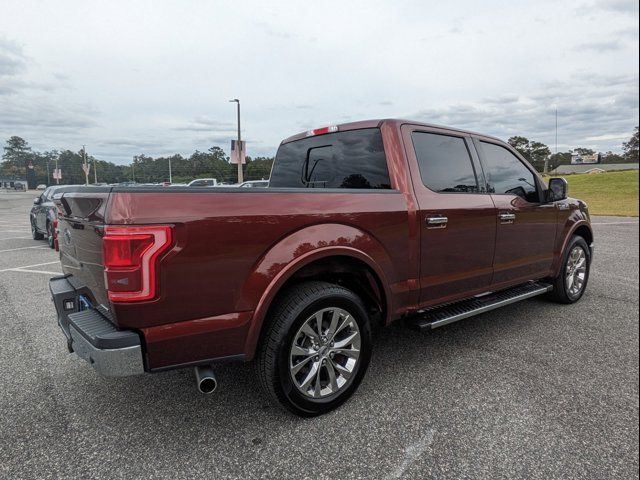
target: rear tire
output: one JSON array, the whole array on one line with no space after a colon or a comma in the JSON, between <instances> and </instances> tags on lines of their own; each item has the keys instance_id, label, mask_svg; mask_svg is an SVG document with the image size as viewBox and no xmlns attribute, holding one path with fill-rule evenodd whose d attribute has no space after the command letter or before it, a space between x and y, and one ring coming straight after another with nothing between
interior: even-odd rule
<instances>
[{"instance_id":1,"label":"rear tire","mask_svg":"<svg viewBox=\"0 0 640 480\"><path fill-rule=\"evenodd\" d=\"M559 303L570 304L577 302L583 295L587 285L589 277L591 260L591 252L584 238L576 235L573 235L566 246L560 271L557 277L553 278L553 291L549 293L550 299Z\"/></svg>"},{"instance_id":2,"label":"rear tire","mask_svg":"<svg viewBox=\"0 0 640 480\"><path fill-rule=\"evenodd\" d=\"M36 227L33 222L33 220L30 221L31 225L32 238L35 240L42 240L44 237L45 236L41 233L39 233Z\"/></svg>"},{"instance_id":3,"label":"rear tire","mask_svg":"<svg viewBox=\"0 0 640 480\"><path fill-rule=\"evenodd\" d=\"M47 222L47 228L46 226L47 232L47 241L50 248L53 249L55 248L55 242L54 237L53 226L51 222Z\"/></svg>"},{"instance_id":4,"label":"rear tire","mask_svg":"<svg viewBox=\"0 0 640 480\"><path fill-rule=\"evenodd\" d=\"M357 389L367 369L371 353L371 328L366 309L359 297L346 288L325 282L314 281L300 284L286 291L272 310L256 358L255 366L262 388L269 397L296 415L310 417L326 413L342 405Z\"/></svg>"}]
</instances>

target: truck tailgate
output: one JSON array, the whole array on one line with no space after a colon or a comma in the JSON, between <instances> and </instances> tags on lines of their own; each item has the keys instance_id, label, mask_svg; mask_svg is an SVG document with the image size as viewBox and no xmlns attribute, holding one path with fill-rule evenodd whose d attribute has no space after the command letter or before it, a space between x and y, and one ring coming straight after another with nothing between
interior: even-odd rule
<instances>
[{"instance_id":1,"label":"truck tailgate","mask_svg":"<svg viewBox=\"0 0 640 480\"><path fill-rule=\"evenodd\" d=\"M61 197L54 200L58 207L58 241L62 266L64 273L73 275L73 282L76 287L82 286L88 288L92 295L91 301L97 306L101 304L108 308L109 304L105 284L103 266L102 240L106 205L112 188L86 187L73 192L64 193Z\"/></svg>"}]
</instances>

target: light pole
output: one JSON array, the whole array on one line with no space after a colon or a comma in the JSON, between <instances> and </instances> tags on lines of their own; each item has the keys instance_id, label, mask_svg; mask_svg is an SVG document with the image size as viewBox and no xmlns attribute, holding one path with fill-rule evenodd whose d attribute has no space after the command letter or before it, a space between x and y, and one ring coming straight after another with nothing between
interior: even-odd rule
<instances>
[{"instance_id":1,"label":"light pole","mask_svg":"<svg viewBox=\"0 0 640 480\"><path fill-rule=\"evenodd\" d=\"M59 177L58 167L59 169L58 161L60 156L59 154L56 158L55 162L56 170L56 184L59 184L60 176Z\"/></svg>"},{"instance_id":2,"label":"light pole","mask_svg":"<svg viewBox=\"0 0 640 480\"><path fill-rule=\"evenodd\" d=\"M237 143L236 147L237 163L237 179L238 183L243 183L243 168L241 160L241 150L242 146L241 137L240 107L240 103L239 99L233 99L228 101L237 103Z\"/></svg>"},{"instance_id":3,"label":"light pole","mask_svg":"<svg viewBox=\"0 0 640 480\"><path fill-rule=\"evenodd\" d=\"M172 174L171 161L171 157L168 158L169 176L169 182L171 185L172 181Z\"/></svg>"},{"instance_id":4,"label":"light pole","mask_svg":"<svg viewBox=\"0 0 640 480\"><path fill-rule=\"evenodd\" d=\"M83 156L83 170L85 174L85 185L89 185L89 167L87 163L86 153L86 149L84 144L82 150Z\"/></svg>"}]
</instances>

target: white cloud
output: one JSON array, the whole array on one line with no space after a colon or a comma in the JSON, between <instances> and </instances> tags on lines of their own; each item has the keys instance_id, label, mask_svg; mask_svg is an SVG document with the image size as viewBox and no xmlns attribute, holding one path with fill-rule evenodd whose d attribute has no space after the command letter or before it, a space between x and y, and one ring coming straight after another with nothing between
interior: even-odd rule
<instances>
[{"instance_id":1,"label":"white cloud","mask_svg":"<svg viewBox=\"0 0 640 480\"><path fill-rule=\"evenodd\" d=\"M589 140L603 150L620 150L620 135L631 131L638 121L638 29L637 2L623 0L510 2L488 0L479 9L476 2L368 1L347 2L332 0L302 7L296 2L202 2L193 0L86 3L79 0L32 2L4 0L0 24L0 139L22 134L35 148L86 148L107 159L128 163L135 154L188 153L218 145L228 150L228 142L235 134L235 106L227 101L236 97L242 100L243 137L249 140L249 155L273 155L281 138L317 126L367 118L408 117L472 129L505 137L516 133L549 143L553 142L553 110L557 104L560 114L559 143L574 146Z\"/></svg>"}]
</instances>

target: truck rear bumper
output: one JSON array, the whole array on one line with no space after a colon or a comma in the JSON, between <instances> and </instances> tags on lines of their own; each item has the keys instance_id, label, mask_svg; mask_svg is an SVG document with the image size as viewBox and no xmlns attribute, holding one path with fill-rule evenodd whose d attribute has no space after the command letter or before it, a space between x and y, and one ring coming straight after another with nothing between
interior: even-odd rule
<instances>
[{"instance_id":1,"label":"truck rear bumper","mask_svg":"<svg viewBox=\"0 0 640 480\"><path fill-rule=\"evenodd\" d=\"M70 282L68 276L51 278L49 286L57 313L58 323L66 339L69 351L75 353L81 358L90 363L97 372L106 376L125 376L141 374L145 371L140 337L136 332L129 330L119 330L101 313L95 308L84 308L82 296Z\"/></svg>"}]
</instances>

